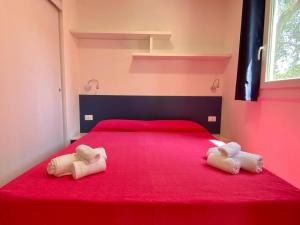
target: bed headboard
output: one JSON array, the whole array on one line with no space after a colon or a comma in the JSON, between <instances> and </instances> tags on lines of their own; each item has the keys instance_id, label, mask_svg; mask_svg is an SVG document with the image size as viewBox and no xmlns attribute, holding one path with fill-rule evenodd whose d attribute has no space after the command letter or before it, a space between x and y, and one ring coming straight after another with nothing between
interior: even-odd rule
<instances>
[{"instance_id":1,"label":"bed headboard","mask_svg":"<svg viewBox=\"0 0 300 225\"><path fill-rule=\"evenodd\" d=\"M218 96L136 96L102 95L79 95L80 111L80 132L87 132L100 121L106 119L135 119L144 120L167 119L188 119L199 123L206 127L211 133L220 133L222 97ZM216 122L208 122L208 116L216 116ZM93 115L93 120L85 120L85 115Z\"/></svg>"}]
</instances>

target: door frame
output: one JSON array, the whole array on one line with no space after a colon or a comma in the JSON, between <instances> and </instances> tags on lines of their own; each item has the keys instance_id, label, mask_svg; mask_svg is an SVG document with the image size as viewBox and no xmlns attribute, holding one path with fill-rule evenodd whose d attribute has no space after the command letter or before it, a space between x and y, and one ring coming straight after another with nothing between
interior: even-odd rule
<instances>
[{"instance_id":1,"label":"door frame","mask_svg":"<svg viewBox=\"0 0 300 225\"><path fill-rule=\"evenodd\" d=\"M59 45L60 53L60 73L61 79L60 89L62 101L62 110L63 128L63 138L64 144L66 147L69 143L69 142L67 134L67 126L66 101L66 83L64 62L63 39L63 17L62 12L63 14L62 1L60 0L48 0L49 4L50 3L57 9L59 17L58 19L59 21L58 27L59 29L59 41L60 47Z\"/></svg>"}]
</instances>

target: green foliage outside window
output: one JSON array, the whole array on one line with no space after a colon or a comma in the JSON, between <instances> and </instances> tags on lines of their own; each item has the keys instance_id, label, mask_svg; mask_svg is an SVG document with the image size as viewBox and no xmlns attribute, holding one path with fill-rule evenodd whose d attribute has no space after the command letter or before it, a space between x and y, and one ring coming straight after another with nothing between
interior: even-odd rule
<instances>
[{"instance_id":1,"label":"green foliage outside window","mask_svg":"<svg viewBox=\"0 0 300 225\"><path fill-rule=\"evenodd\" d=\"M271 31L270 38L271 44L269 68L268 79L269 81L276 80L282 80L289 79L300 78L300 0L273 0L273 14Z\"/></svg>"}]
</instances>

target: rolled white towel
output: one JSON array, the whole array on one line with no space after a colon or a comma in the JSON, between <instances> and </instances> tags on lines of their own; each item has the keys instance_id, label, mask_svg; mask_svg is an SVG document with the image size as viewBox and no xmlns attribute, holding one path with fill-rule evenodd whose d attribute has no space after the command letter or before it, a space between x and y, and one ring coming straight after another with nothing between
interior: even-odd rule
<instances>
[{"instance_id":1,"label":"rolled white towel","mask_svg":"<svg viewBox=\"0 0 300 225\"><path fill-rule=\"evenodd\" d=\"M232 157L239 153L241 151L241 147L238 143L234 142L230 142L226 144L219 147L219 150L221 154L225 157Z\"/></svg>"},{"instance_id":2,"label":"rolled white towel","mask_svg":"<svg viewBox=\"0 0 300 225\"><path fill-rule=\"evenodd\" d=\"M102 147L98 147L100 148L95 148L94 150L99 152L102 158L103 157L106 161L107 159L107 155L105 149Z\"/></svg>"},{"instance_id":3,"label":"rolled white towel","mask_svg":"<svg viewBox=\"0 0 300 225\"><path fill-rule=\"evenodd\" d=\"M206 154L206 158L207 157L211 154L213 153L216 154L220 154L218 147L213 147L209 148Z\"/></svg>"},{"instance_id":4,"label":"rolled white towel","mask_svg":"<svg viewBox=\"0 0 300 225\"><path fill-rule=\"evenodd\" d=\"M228 158L221 155L221 154L212 153L208 155L207 161L208 165L219 169L232 174L238 174L240 170L241 165L239 161L239 160L232 158Z\"/></svg>"},{"instance_id":5,"label":"rolled white towel","mask_svg":"<svg viewBox=\"0 0 300 225\"><path fill-rule=\"evenodd\" d=\"M89 163L93 163L100 159L102 156L106 161L107 157L107 156L104 148L96 148L94 149L86 145L79 145L78 147L77 145L76 151L78 155L81 159L86 161Z\"/></svg>"},{"instance_id":6,"label":"rolled white towel","mask_svg":"<svg viewBox=\"0 0 300 225\"><path fill-rule=\"evenodd\" d=\"M85 161L77 161L73 163L72 170L72 175L74 179L79 179L85 176L93 174L107 170L106 169L106 162L104 158L103 157L101 158L95 162L90 164Z\"/></svg>"},{"instance_id":7,"label":"rolled white towel","mask_svg":"<svg viewBox=\"0 0 300 225\"><path fill-rule=\"evenodd\" d=\"M250 172L254 173L258 173L262 172L263 168L263 160L262 156L255 154L250 153L242 151L241 151L233 158L239 160L241 164L241 168Z\"/></svg>"},{"instance_id":8,"label":"rolled white towel","mask_svg":"<svg viewBox=\"0 0 300 225\"><path fill-rule=\"evenodd\" d=\"M79 159L76 153L72 153L74 154L68 154L64 155L54 158L48 163L47 170L48 174L53 175L59 177L72 174L72 163L79 160Z\"/></svg>"}]
</instances>

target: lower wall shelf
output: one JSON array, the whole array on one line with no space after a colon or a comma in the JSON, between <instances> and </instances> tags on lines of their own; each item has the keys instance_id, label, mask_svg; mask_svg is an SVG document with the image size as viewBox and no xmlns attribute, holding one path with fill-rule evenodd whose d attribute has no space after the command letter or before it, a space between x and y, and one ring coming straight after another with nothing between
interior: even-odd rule
<instances>
[{"instance_id":1,"label":"lower wall shelf","mask_svg":"<svg viewBox=\"0 0 300 225\"><path fill-rule=\"evenodd\" d=\"M227 53L215 54L187 54L167 53L133 53L132 56L133 58L150 59L188 59L207 60L226 60L230 58L231 56L232 55Z\"/></svg>"}]
</instances>

